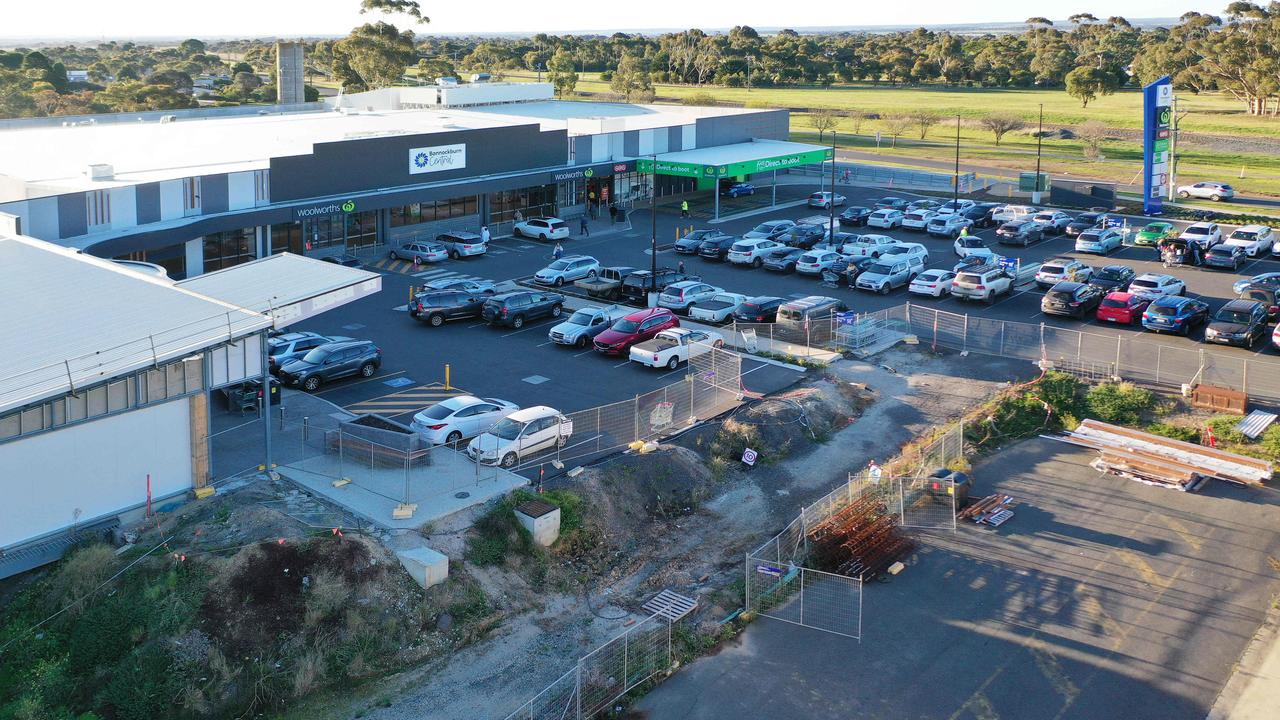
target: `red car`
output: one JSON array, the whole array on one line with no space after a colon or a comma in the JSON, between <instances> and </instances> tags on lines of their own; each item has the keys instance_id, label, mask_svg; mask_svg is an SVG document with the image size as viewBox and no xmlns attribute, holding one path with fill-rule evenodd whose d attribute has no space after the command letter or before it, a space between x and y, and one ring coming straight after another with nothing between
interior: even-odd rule
<instances>
[{"instance_id":1,"label":"red car","mask_svg":"<svg viewBox=\"0 0 1280 720\"><path fill-rule=\"evenodd\" d=\"M665 308L652 308L631 313L616 321L613 326L596 336L594 343L595 349L603 354L627 356L632 345L649 340L662 330L679 327L679 321L672 311Z\"/></svg>"},{"instance_id":2,"label":"red car","mask_svg":"<svg viewBox=\"0 0 1280 720\"><path fill-rule=\"evenodd\" d=\"M1096 317L1099 321L1122 324L1136 325L1140 323L1142 315L1151 302L1151 298L1124 292L1110 292L1100 303L1096 312Z\"/></svg>"}]
</instances>

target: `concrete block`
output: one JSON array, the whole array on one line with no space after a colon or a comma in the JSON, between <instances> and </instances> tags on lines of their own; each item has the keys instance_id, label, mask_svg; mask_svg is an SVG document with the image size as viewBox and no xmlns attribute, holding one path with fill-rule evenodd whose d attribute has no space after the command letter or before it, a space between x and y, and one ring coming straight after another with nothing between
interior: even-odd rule
<instances>
[{"instance_id":1,"label":"concrete block","mask_svg":"<svg viewBox=\"0 0 1280 720\"><path fill-rule=\"evenodd\" d=\"M545 547L549 547L558 539L561 520L561 513L559 508L540 500L532 500L521 504L515 510L516 518L524 528L530 532L535 542Z\"/></svg>"},{"instance_id":2,"label":"concrete block","mask_svg":"<svg viewBox=\"0 0 1280 720\"><path fill-rule=\"evenodd\" d=\"M400 563L413 578L417 582L424 588L429 588L445 581L448 576L449 567L448 558L444 555L426 546L408 550L398 551L396 555Z\"/></svg>"}]
</instances>

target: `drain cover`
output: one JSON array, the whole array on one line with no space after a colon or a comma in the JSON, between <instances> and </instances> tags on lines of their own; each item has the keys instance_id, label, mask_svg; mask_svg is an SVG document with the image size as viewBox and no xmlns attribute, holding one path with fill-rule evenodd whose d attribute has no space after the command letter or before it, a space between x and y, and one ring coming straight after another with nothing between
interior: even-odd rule
<instances>
[{"instance_id":1,"label":"drain cover","mask_svg":"<svg viewBox=\"0 0 1280 720\"><path fill-rule=\"evenodd\" d=\"M470 497L470 493L466 491L462 491L455 493L454 497L458 499L465 499Z\"/></svg>"}]
</instances>

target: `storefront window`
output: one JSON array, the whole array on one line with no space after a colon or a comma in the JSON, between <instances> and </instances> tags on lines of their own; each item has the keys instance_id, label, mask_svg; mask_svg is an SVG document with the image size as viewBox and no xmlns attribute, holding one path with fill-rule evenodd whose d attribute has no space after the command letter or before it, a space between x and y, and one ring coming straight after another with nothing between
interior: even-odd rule
<instances>
[{"instance_id":1,"label":"storefront window","mask_svg":"<svg viewBox=\"0 0 1280 720\"><path fill-rule=\"evenodd\" d=\"M478 212L478 196L473 196L418 203L392 208L390 212L392 227L397 227L473 215Z\"/></svg>"},{"instance_id":2,"label":"storefront window","mask_svg":"<svg viewBox=\"0 0 1280 720\"><path fill-rule=\"evenodd\" d=\"M208 272L234 266L254 259L256 255L254 228L243 228L208 235L204 237L204 271Z\"/></svg>"},{"instance_id":3,"label":"storefront window","mask_svg":"<svg viewBox=\"0 0 1280 720\"><path fill-rule=\"evenodd\" d=\"M271 247L271 253L289 252L300 255L304 254L303 231L302 222L296 222L274 225L270 227Z\"/></svg>"},{"instance_id":4,"label":"storefront window","mask_svg":"<svg viewBox=\"0 0 1280 720\"><path fill-rule=\"evenodd\" d=\"M525 218L553 216L558 213L557 194L557 185L551 184L527 188L497 192L490 195L490 215L489 224L513 222L515 214L518 210Z\"/></svg>"}]
</instances>

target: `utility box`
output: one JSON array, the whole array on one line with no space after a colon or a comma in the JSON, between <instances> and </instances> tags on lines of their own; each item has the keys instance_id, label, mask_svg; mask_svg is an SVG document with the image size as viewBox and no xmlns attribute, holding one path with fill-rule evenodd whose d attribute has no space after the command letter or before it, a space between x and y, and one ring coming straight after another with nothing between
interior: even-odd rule
<instances>
[{"instance_id":1,"label":"utility box","mask_svg":"<svg viewBox=\"0 0 1280 720\"><path fill-rule=\"evenodd\" d=\"M531 533L535 542L544 547L549 547L558 539L561 520L561 513L559 508L540 500L532 500L520 504L515 510L516 517L522 526Z\"/></svg>"},{"instance_id":2,"label":"utility box","mask_svg":"<svg viewBox=\"0 0 1280 720\"><path fill-rule=\"evenodd\" d=\"M425 589L444 582L447 578L449 569L448 558L444 555L426 546L414 549L399 551L396 555L401 564L417 583Z\"/></svg>"}]
</instances>

